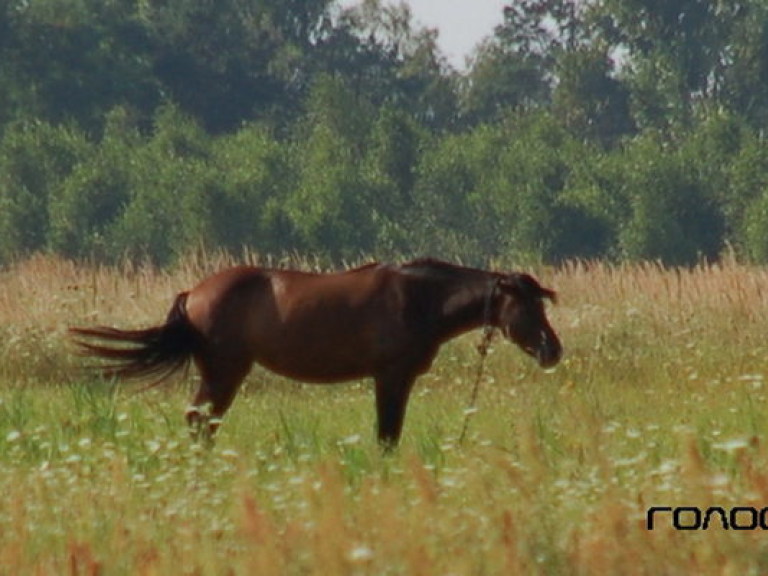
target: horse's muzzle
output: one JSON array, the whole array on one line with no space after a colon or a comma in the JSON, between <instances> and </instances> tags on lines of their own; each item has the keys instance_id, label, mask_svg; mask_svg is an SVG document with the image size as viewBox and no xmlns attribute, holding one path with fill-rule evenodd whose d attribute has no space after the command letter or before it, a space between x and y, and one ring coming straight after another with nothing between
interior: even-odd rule
<instances>
[{"instance_id":1,"label":"horse's muzzle","mask_svg":"<svg viewBox=\"0 0 768 576\"><path fill-rule=\"evenodd\" d=\"M562 357L563 351L562 345L556 335L553 333L548 334L544 332L542 334L542 342L535 356L542 368L551 368L558 364Z\"/></svg>"}]
</instances>

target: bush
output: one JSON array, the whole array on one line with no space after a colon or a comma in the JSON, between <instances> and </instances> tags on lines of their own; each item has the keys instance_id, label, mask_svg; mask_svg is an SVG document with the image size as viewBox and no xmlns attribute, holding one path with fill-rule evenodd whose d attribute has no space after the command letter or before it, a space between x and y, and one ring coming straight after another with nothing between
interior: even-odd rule
<instances>
[{"instance_id":1,"label":"bush","mask_svg":"<svg viewBox=\"0 0 768 576\"><path fill-rule=\"evenodd\" d=\"M100 260L114 259L114 253L122 250L113 244L112 229L121 216L130 198L137 179L135 172L139 153L143 142L123 109L117 109L110 114L103 139L88 157L78 163L60 187L53 189L50 204L50 221L49 246L57 252L71 258L96 258Z\"/></svg>"},{"instance_id":2,"label":"bush","mask_svg":"<svg viewBox=\"0 0 768 576\"><path fill-rule=\"evenodd\" d=\"M211 230L215 244L235 253L247 246L262 252L279 253L289 249L293 242L291 228L284 211L284 204L290 191L294 189L297 176L294 168L296 164L295 150L290 143L282 143L273 138L267 130L259 126L248 126L232 135L221 137L213 143L211 166Z\"/></svg>"},{"instance_id":3,"label":"bush","mask_svg":"<svg viewBox=\"0 0 768 576\"><path fill-rule=\"evenodd\" d=\"M6 131L0 143L0 262L7 262L14 257L46 249L49 230L49 199L56 194L68 176L81 161L93 154L93 147L79 131L63 126L56 127L42 122L18 123Z\"/></svg>"}]
</instances>

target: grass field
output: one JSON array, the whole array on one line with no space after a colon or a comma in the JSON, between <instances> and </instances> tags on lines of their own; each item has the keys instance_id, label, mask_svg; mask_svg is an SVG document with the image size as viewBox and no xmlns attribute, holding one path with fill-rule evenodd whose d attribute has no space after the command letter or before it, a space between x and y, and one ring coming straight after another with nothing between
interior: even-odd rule
<instances>
[{"instance_id":1,"label":"grass field","mask_svg":"<svg viewBox=\"0 0 768 576\"><path fill-rule=\"evenodd\" d=\"M182 415L195 377L144 393L91 378L65 338L68 325L112 324L124 327L154 324L163 319L174 295L226 263L226 258L191 259L175 269L83 267L39 256L0 273L0 574L380 575L559 574L762 574L768 570L768 521L750 510L768 507L767 388L768 271L732 263L681 270L642 265L575 264L535 271L544 283L560 291L560 303L549 311L567 352L559 368L545 373L511 344L495 340L466 441L457 443L478 363L476 332L444 347L431 373L420 379L411 401L400 451L382 458L374 439L373 397L368 382L327 387L302 386L255 369L221 429L216 446L208 451L189 442ZM676 530L699 525L696 510L720 506L726 519L745 529L726 529L715 514L707 529ZM674 509L654 515L654 530L647 530L647 510L653 506Z\"/></svg>"}]
</instances>

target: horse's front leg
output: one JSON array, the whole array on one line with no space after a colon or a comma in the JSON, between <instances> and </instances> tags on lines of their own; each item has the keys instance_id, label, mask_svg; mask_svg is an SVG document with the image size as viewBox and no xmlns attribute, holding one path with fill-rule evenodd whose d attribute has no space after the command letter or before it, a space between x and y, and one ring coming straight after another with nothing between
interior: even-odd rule
<instances>
[{"instance_id":1,"label":"horse's front leg","mask_svg":"<svg viewBox=\"0 0 768 576\"><path fill-rule=\"evenodd\" d=\"M375 395L377 415L378 435L378 440L384 452L390 452L397 447L401 434L408 400L415 379L414 375L396 375L389 374L376 376L375 381Z\"/></svg>"}]
</instances>

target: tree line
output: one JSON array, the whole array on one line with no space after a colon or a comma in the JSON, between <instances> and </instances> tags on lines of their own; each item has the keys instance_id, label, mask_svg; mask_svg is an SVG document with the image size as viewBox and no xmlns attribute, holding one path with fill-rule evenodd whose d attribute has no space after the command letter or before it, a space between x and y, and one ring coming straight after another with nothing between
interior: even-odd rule
<instances>
[{"instance_id":1,"label":"tree line","mask_svg":"<svg viewBox=\"0 0 768 576\"><path fill-rule=\"evenodd\" d=\"M680 0L519 0L504 7L502 23L479 45L465 71L454 70L437 48L435 31L416 26L407 4L393 6L372 0L344 10L333 0L0 0L0 264L39 250L107 262L140 257L164 265L193 249L253 250L262 253L309 252L335 260L427 254L477 261L498 258L555 262L568 258L653 259L680 266L718 258L726 251L748 261L768 262L768 148L764 139L768 111L768 4L762 1Z\"/></svg>"}]
</instances>

